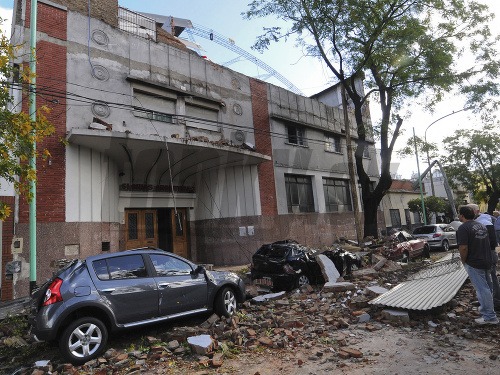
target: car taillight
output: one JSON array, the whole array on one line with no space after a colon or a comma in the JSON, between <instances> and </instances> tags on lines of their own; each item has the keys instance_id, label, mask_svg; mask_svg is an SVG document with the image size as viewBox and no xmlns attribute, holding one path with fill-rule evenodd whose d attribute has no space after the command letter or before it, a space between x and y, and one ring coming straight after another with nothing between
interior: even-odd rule
<instances>
[{"instance_id":1,"label":"car taillight","mask_svg":"<svg viewBox=\"0 0 500 375\"><path fill-rule=\"evenodd\" d=\"M43 306L47 306L54 303L63 301L62 294L61 296L60 288L63 282L62 279L56 278L50 285L46 291Z\"/></svg>"},{"instance_id":2,"label":"car taillight","mask_svg":"<svg viewBox=\"0 0 500 375\"><path fill-rule=\"evenodd\" d=\"M434 235L433 233L433 238L436 238L441 236L443 234L439 233L435 233Z\"/></svg>"}]
</instances>

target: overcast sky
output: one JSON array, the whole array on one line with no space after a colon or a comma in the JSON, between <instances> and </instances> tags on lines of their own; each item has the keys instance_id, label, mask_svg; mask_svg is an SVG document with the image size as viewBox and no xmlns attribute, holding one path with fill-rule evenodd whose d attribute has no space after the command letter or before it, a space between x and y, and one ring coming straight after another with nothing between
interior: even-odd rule
<instances>
[{"instance_id":1,"label":"overcast sky","mask_svg":"<svg viewBox=\"0 0 500 375\"><path fill-rule=\"evenodd\" d=\"M320 61L310 58L304 57L301 49L296 46L293 40L273 44L269 50L261 54L250 49L263 26L274 26L279 24L278 20L268 19L244 20L241 15L247 8L248 0L150 0L146 1L128 0L119 0L120 6L139 11L189 19L196 25L200 25L233 40L237 46L253 54L277 71L306 95L312 95L331 85L332 81L331 75ZM437 107L435 113L431 114L415 109L411 118L405 121L405 133L397 142L396 149L402 148L415 129L417 136L424 137L425 129L436 120L446 115L463 108L463 101L454 97L450 97ZM473 124L478 125L473 116L467 112L462 112L440 120L427 131L427 138L442 147L440 140L449 135L457 128L470 128ZM196 42L204 47L202 53L215 62L222 64L231 61L238 55L208 40L194 36ZM403 178L408 178L417 171L415 158L408 158L401 160L393 158L395 164L393 170ZM228 65L228 67L254 77L265 79L267 72L252 63L241 61ZM483 0L497 16L497 21L492 24L496 32L500 32L500 0ZM0 0L0 17L11 20L13 0ZM375 121L379 110L375 106L371 111ZM281 84L275 79L269 77L268 81L275 84ZM11 30L7 23L2 26L8 28L8 34ZM421 165L421 172L427 166Z\"/></svg>"}]
</instances>

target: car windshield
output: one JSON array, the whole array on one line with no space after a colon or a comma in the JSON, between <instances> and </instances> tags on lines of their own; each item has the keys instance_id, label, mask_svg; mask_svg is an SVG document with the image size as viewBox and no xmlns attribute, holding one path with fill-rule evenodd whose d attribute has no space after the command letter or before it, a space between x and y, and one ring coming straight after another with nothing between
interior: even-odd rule
<instances>
[{"instance_id":1,"label":"car windshield","mask_svg":"<svg viewBox=\"0 0 500 375\"><path fill-rule=\"evenodd\" d=\"M262 247L258 252L258 254L269 257L270 258L282 258L286 256L288 252L289 249L285 247L269 247L265 246L267 247Z\"/></svg>"},{"instance_id":2,"label":"car windshield","mask_svg":"<svg viewBox=\"0 0 500 375\"><path fill-rule=\"evenodd\" d=\"M416 228L414 229L413 234L431 234L435 232L436 228L437 227L431 226L421 226L423 227Z\"/></svg>"}]
</instances>

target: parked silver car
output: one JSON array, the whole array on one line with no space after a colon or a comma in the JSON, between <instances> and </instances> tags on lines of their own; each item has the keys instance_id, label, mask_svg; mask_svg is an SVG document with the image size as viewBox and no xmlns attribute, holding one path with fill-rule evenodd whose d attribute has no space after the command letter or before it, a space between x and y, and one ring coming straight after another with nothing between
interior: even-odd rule
<instances>
[{"instance_id":1,"label":"parked silver car","mask_svg":"<svg viewBox=\"0 0 500 375\"><path fill-rule=\"evenodd\" d=\"M447 224L430 224L413 229L413 237L425 239L431 248L439 248L445 251L449 250L450 246L456 246L457 244L456 230L451 225Z\"/></svg>"}]
</instances>

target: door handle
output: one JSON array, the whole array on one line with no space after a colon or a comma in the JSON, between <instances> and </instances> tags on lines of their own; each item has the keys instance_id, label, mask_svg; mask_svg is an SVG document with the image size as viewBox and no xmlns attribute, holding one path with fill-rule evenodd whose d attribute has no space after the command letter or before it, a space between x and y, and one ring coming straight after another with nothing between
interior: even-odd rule
<instances>
[{"instance_id":1,"label":"door handle","mask_svg":"<svg viewBox=\"0 0 500 375\"><path fill-rule=\"evenodd\" d=\"M160 282L159 287L164 289L166 288L170 288L170 287L169 283L161 283Z\"/></svg>"},{"instance_id":2,"label":"door handle","mask_svg":"<svg viewBox=\"0 0 500 375\"><path fill-rule=\"evenodd\" d=\"M115 291L115 288L108 288L106 289L102 289L101 292L104 293L111 293Z\"/></svg>"}]
</instances>

